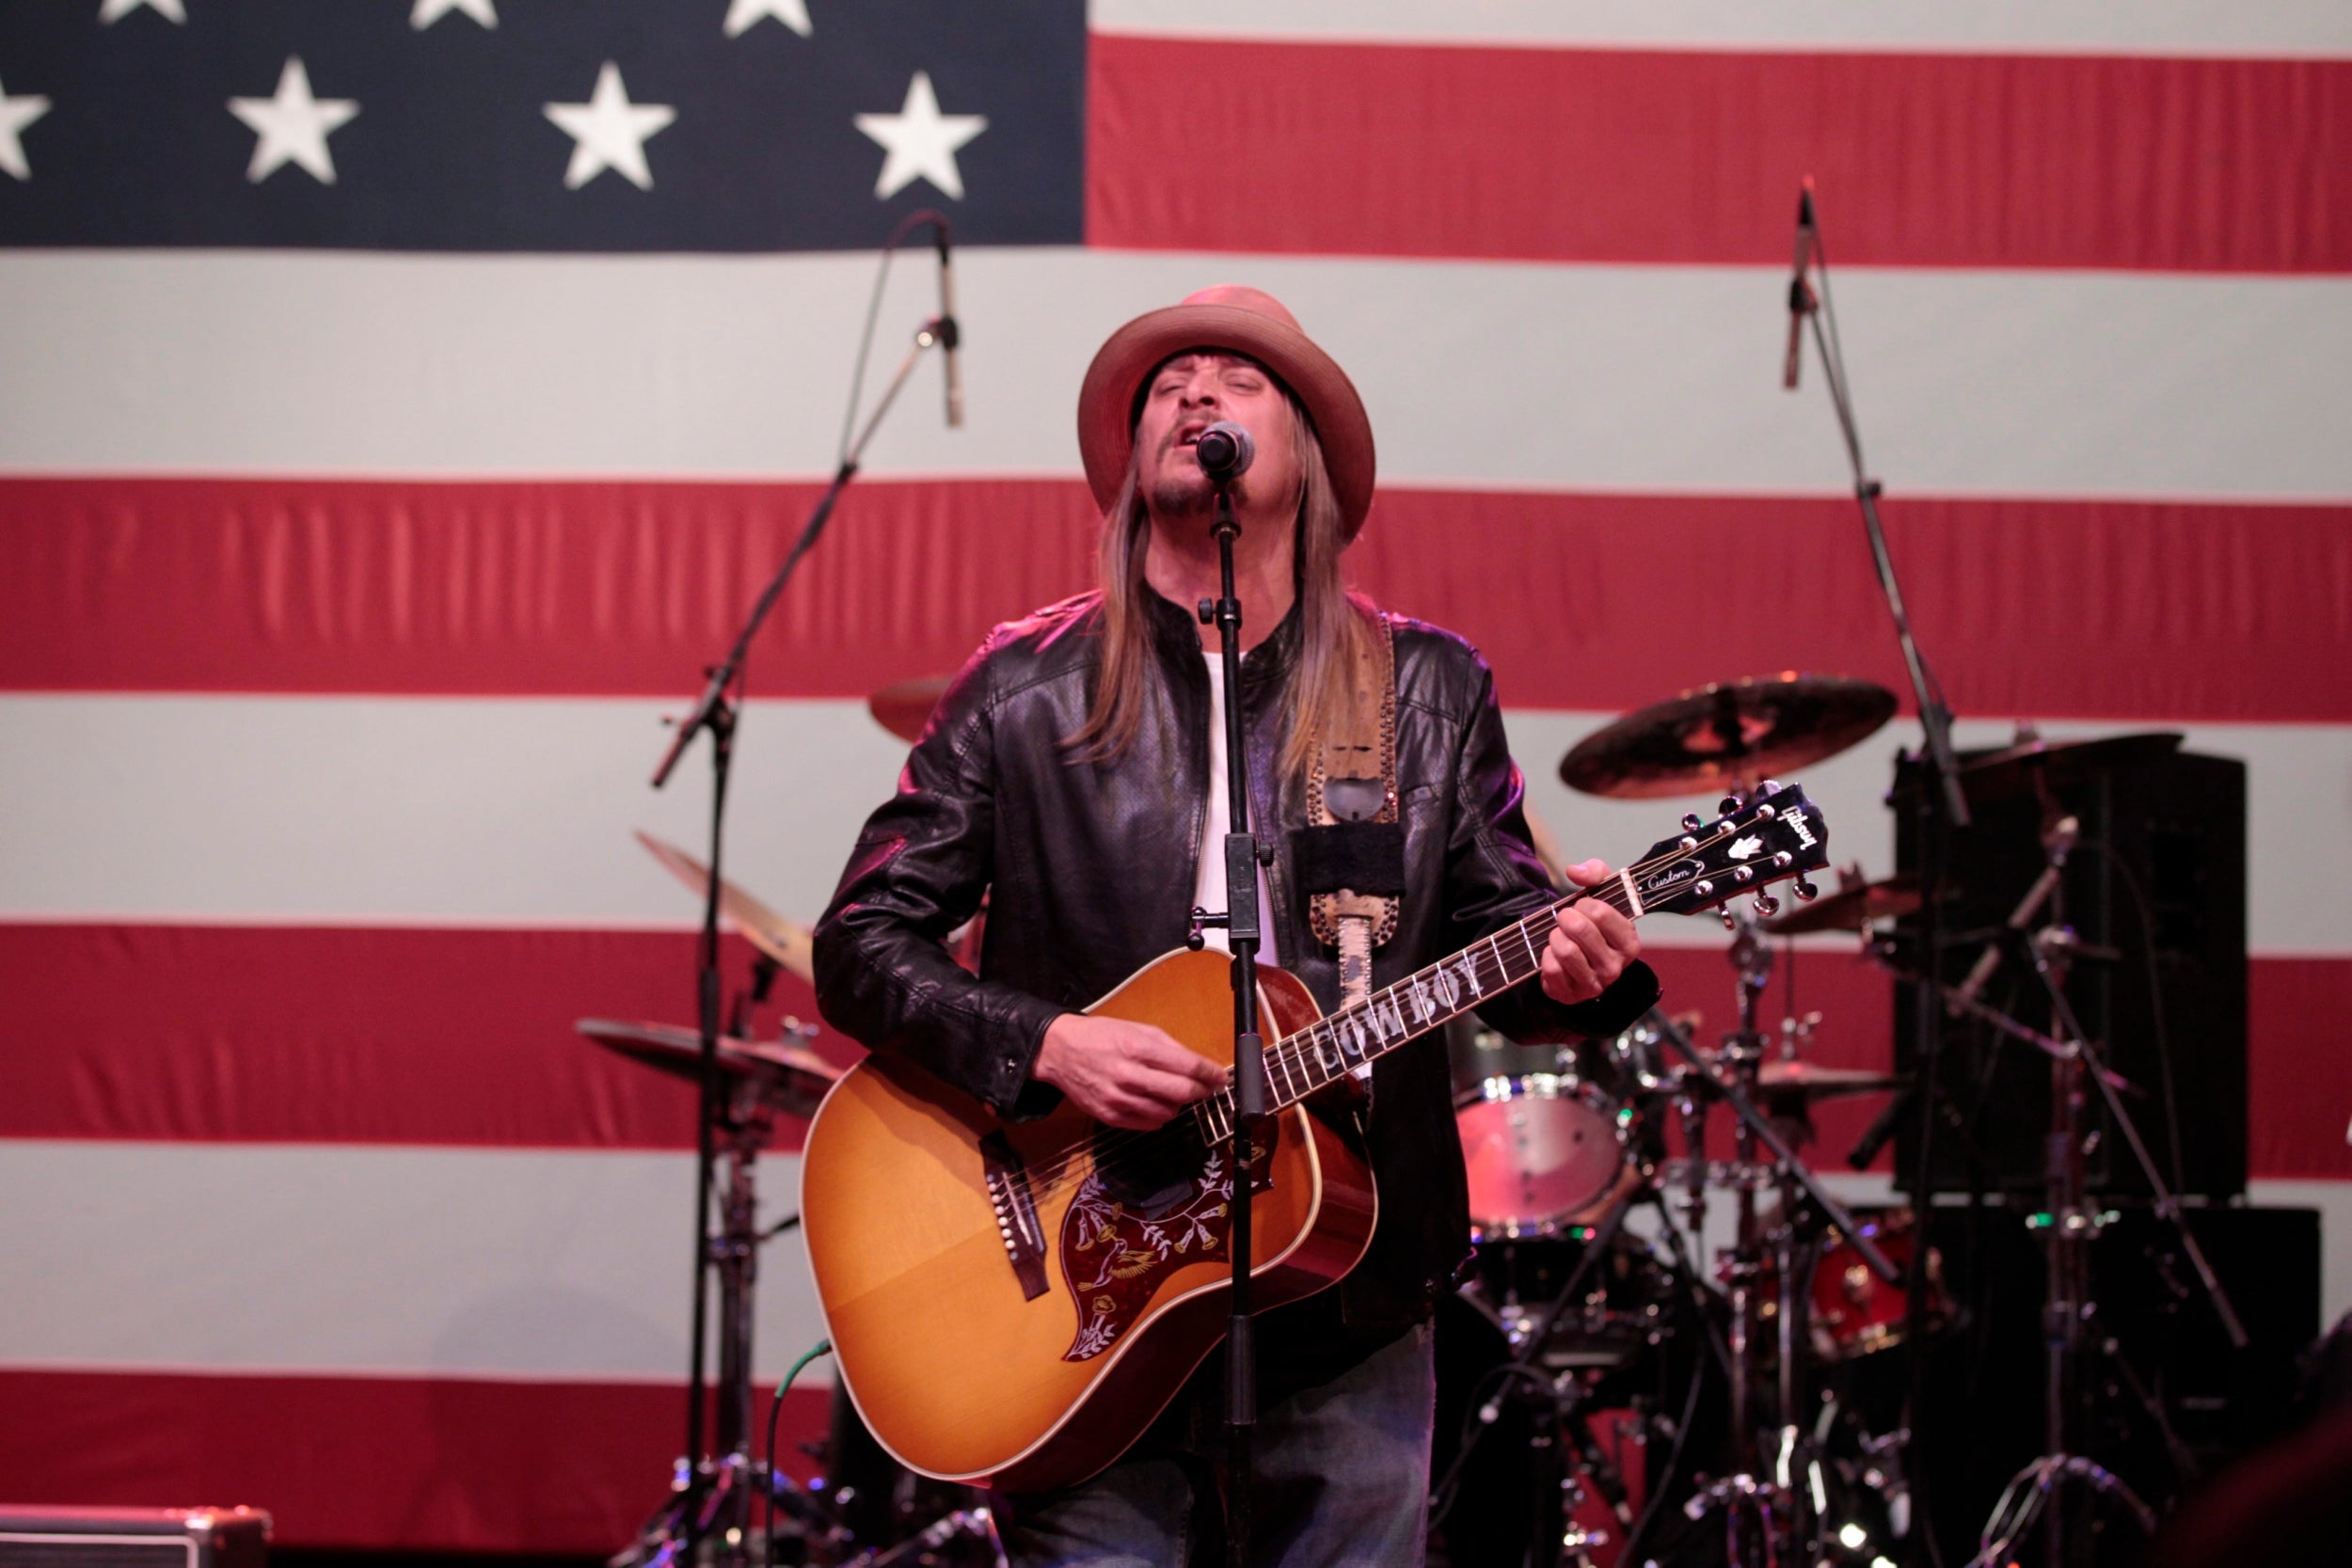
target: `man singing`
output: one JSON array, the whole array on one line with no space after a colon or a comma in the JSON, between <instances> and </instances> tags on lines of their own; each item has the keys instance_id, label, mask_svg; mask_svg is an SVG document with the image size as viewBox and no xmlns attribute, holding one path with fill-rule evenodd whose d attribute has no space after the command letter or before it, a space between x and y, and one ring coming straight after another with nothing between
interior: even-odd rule
<instances>
[{"instance_id":1,"label":"man singing","mask_svg":"<svg viewBox=\"0 0 2352 1568\"><path fill-rule=\"evenodd\" d=\"M1346 592L1341 557L1365 522L1374 492L1374 436L1357 389L1279 302L1256 289L1220 286L1127 323L1097 353L1079 395L1079 446L1103 520L1098 589L995 629L944 697L891 799L867 822L816 937L817 994L827 1021L876 1051L902 1055L1015 1121L1071 1101L1112 1127L1153 1129L1224 1084L1226 1074L1154 1027L1079 1011L1185 939L1192 908L1225 909L1226 784L1217 641L1191 608L1221 592L1213 491L1192 449L1212 422L1238 423L1254 438L1255 460L1233 486L1251 829L1274 855L1262 873L1263 959L1300 977L1327 1011L1343 1000L1329 888L1310 886L1300 831L1331 825L1326 736L1392 733L1392 758L1371 800L1402 830L1401 889L1368 931L1375 989L1545 907L1553 895L1531 843L1488 668L1466 642ZM1377 1059L1362 1132L1382 1204L1366 1256L1339 1285L1260 1320L1261 1415L1251 1488L1254 1556L1267 1564L1417 1563L1422 1560L1433 1403L1429 1316L1469 1250L1464 1171L1442 1040L1431 1034ZM1005 1544L1015 1564L1181 1565L1213 1550L1221 1515L1222 1376L1215 1357L1120 1461L1074 1488L996 1499ZM1534 986L1497 995L1479 1009L1486 1023L1523 1042L1616 1032L1658 996L1629 921L1591 900L1559 913ZM940 945L990 895L980 974L968 974ZM1591 861L1570 870L1584 884L1609 874Z\"/></svg>"}]
</instances>

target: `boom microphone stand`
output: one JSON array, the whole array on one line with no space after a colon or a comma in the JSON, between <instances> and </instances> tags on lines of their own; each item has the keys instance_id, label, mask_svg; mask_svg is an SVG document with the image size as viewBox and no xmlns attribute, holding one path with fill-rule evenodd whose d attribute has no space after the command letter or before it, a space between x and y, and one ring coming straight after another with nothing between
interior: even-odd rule
<instances>
[{"instance_id":1,"label":"boom microphone stand","mask_svg":"<svg viewBox=\"0 0 2352 1568\"><path fill-rule=\"evenodd\" d=\"M1246 733L1239 691L1242 609L1235 591L1234 545L1239 533L1231 487L1254 459L1254 443L1241 426L1221 420L1200 434L1194 451L1215 491L1215 532L1220 549L1221 597L1198 606L1199 621L1218 626L1230 830L1224 843L1228 908L1223 916L1195 910L1196 925L1224 927L1231 950L1235 1038L1232 1077L1236 1111L1231 1139L1230 1314L1227 1341L1228 1560L1233 1568L1248 1568L1251 1528L1250 1492L1257 1384L1250 1299L1254 1136L1268 1115L1257 1006L1256 956L1262 938L1256 893L1261 852L1250 827Z\"/></svg>"},{"instance_id":2,"label":"boom microphone stand","mask_svg":"<svg viewBox=\"0 0 2352 1568\"><path fill-rule=\"evenodd\" d=\"M787 557L755 602L723 660L708 669L707 686L672 737L650 783L663 788L693 738L705 729L711 734L712 785L706 899L698 943L697 982L700 1055L694 1258L685 1448L674 1469L673 1496L622 1557L658 1568L691 1560L707 1542L713 1561L739 1566L751 1560L751 1502L755 1486L748 1403L738 1397L717 1401L711 1450L704 1449L708 1275L714 1267L732 1267L727 1240L711 1234L717 1132L727 1117L726 1094L718 1065L718 1039L722 1031L719 927L724 811L741 693L732 697L751 644L799 564L818 541L842 493L858 471L863 451L925 349L956 341L957 324L944 313L925 321L866 425L844 448L835 472ZM738 1344L729 1324L722 1362L741 1362L723 1370L748 1374L748 1346Z\"/></svg>"},{"instance_id":3,"label":"boom microphone stand","mask_svg":"<svg viewBox=\"0 0 2352 1568\"><path fill-rule=\"evenodd\" d=\"M1809 322L1845 446L1875 571L1891 617L1922 725L1921 764L1931 777L1922 780L1913 803L1918 819L1921 954L1928 982L1933 981L1940 950L1942 900L1946 893L1949 835L1971 825L1951 741L1952 712L1916 642L1877 508L1883 485L1867 474L1829 293L1828 265L1817 221L1812 178L1803 181L1797 220L1794 274L1789 291L1790 336L1783 386L1795 389L1801 359L1800 326ZM1923 983L1914 999L1917 1131L1911 1190L1921 1217L1922 1235L1908 1270L1906 1324L1911 1426L1917 1430L1926 1386L1929 1302L1925 1228L1931 1203L1930 1154L1936 1117L1939 1045L1935 990ZM1927 1487L1915 1488L1922 1514L1928 1512ZM1931 1541L1931 1528L1914 1531L1915 1540ZM1818 292L1808 279L1809 272L1820 276Z\"/></svg>"}]
</instances>

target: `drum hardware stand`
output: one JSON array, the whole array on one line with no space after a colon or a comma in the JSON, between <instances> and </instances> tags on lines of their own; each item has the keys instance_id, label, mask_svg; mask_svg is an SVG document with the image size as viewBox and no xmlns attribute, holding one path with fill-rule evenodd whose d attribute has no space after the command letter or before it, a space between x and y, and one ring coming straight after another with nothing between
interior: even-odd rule
<instances>
[{"instance_id":1,"label":"drum hardware stand","mask_svg":"<svg viewBox=\"0 0 2352 1568\"><path fill-rule=\"evenodd\" d=\"M1738 1153L1728 1171L1739 1207L1736 1243L1723 1269L1731 1300L1730 1375L1736 1472L1696 1492L1685 1507L1693 1521L1719 1508L1725 1513L1729 1561L1745 1561L1743 1519L1755 1520L1756 1539L1766 1560L1778 1560L1796 1545L1803 1495L1793 1483L1796 1456L1796 1351L1810 1344L1795 1329L1803 1307L1795 1265L1795 1195L1802 1192L1817 1212L1849 1237L1867 1268L1890 1284L1903 1277L1837 1200L1826 1192L1753 1101L1764 1053L1756 1010L1771 971L1770 952L1751 915L1724 912L1738 933L1731 957L1740 980L1740 1028L1726 1037L1723 1057L1732 1070L1714 1072L1685 1032L1655 1008L1649 1016L1661 1037L1693 1071L1684 1080L1734 1108ZM1781 1438L1772 1476L1761 1480L1755 1405L1756 1370L1754 1338L1760 1316L1756 1291L1763 1269L1765 1243L1754 1203L1757 1181L1777 1175L1785 1192L1782 1224L1772 1244L1780 1261ZM1689 1150L1692 1164L1706 1166L1702 1142ZM1768 914L1777 903L1759 894L1757 912ZM1772 1161L1758 1162L1759 1144Z\"/></svg>"},{"instance_id":2,"label":"drum hardware stand","mask_svg":"<svg viewBox=\"0 0 2352 1568\"><path fill-rule=\"evenodd\" d=\"M2127 1487L2091 1461L2070 1451L2073 1403L2081 1387L2088 1327L2097 1315L2090 1280L2090 1247L2104 1221L2088 1193L2086 1117L2090 1088L2095 1086L2154 1195L2154 1210L2172 1226L2234 1350L2248 1344L2246 1330L2122 1099L2128 1083L2107 1069L2084 1030L2066 992L2075 941L2065 922L2062 872L2074 841L2044 780L2035 781L2042 801L2045 870L2002 933L2033 970L2049 1000L2058 1039L2033 1041L2048 1050L2051 1071L2051 1124L2045 1147L2044 1209L2027 1224L2045 1232L2045 1451L2012 1481L2011 1491L2031 1478L2035 1488L2006 1538L2012 1543L2038 1508L2042 1514L2044 1568L2065 1568L2069 1525L2060 1489L2068 1479L2089 1481L2099 1493L2117 1493L2134 1504L2135 1517L2153 1530L2153 1518ZM2028 935L2021 927L2045 897L2051 923ZM1965 983L1949 993L1977 1012L1971 988ZM2099 1348L2122 1364L2119 1347L2106 1338ZM2124 1375L2137 1388L2139 1381L2125 1365ZM2011 1026L2006 1033L2029 1036L2033 1032ZM1977 980L1993 966L1980 960ZM2004 1510L1997 1508L1987 1539Z\"/></svg>"},{"instance_id":3,"label":"drum hardware stand","mask_svg":"<svg viewBox=\"0 0 2352 1568\"><path fill-rule=\"evenodd\" d=\"M757 1213L756 1174L757 1159L773 1135L773 1112L760 1083L749 1077L736 1079L723 1117L726 1140L721 1227L706 1247L706 1265L718 1275L719 1347L715 1379L715 1462L699 1468L683 1458L676 1463L672 1499L647 1522L631 1546L609 1560L612 1568L674 1568L700 1546L753 1561L751 1503L763 1482L751 1452L754 1398L753 1338L758 1249L765 1242L798 1226L797 1213L763 1228ZM770 1480L771 1494L805 1518L806 1501L778 1475ZM787 1032L803 1045L817 1034L813 1025L792 1024Z\"/></svg>"},{"instance_id":4,"label":"drum hardware stand","mask_svg":"<svg viewBox=\"0 0 2352 1568\"><path fill-rule=\"evenodd\" d=\"M835 473L809 515L801 534L751 609L726 656L707 671L707 683L675 731L650 781L656 790L666 785L693 737L706 729L711 734L712 783L707 894L697 952L698 1024L701 1036L700 1101L697 1121L695 1241L685 1453L674 1465L673 1497L615 1561L668 1565L704 1552L725 1568L741 1568L751 1560L748 1398L718 1402L715 1444L705 1449L706 1340L709 1271L720 1262L710 1230L718 1132L728 1118L718 1063L721 1008L719 927L724 811L740 705L736 689L751 644L803 559L816 544L843 492L858 471L863 451L925 350L955 341L958 325L945 313L924 322L865 426L844 447ZM895 248L920 214L911 214L889 244Z\"/></svg>"}]
</instances>

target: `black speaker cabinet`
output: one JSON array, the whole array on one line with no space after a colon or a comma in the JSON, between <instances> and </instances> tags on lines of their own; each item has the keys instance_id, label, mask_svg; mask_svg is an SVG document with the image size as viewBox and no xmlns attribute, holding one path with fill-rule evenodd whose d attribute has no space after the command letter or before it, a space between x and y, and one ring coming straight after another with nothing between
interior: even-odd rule
<instances>
[{"instance_id":1,"label":"black speaker cabinet","mask_svg":"<svg viewBox=\"0 0 2352 1568\"><path fill-rule=\"evenodd\" d=\"M2125 1104L2167 1178L2182 1191L2220 1200L2244 1193L2247 1164L2246 768L2238 760L2182 752L2058 788L2057 801L2081 824L2062 884L2064 918L2089 950L2074 963L2066 992L2087 1036L2103 1046L2108 1066L2131 1083ZM1931 1190L2038 1190L2051 1122L2051 1064L2040 1051L1936 1009L1945 1115L1932 1144ZM1940 970L1947 983L1958 983L2043 869L2039 803L2029 794L1975 806L1973 827L1954 836ZM2088 1178L2092 1193L2126 1197L2147 1194L2149 1185L2095 1093L2086 1126L2093 1137ZM1981 998L2037 1030L2055 1033L2046 991L2016 953L2005 956ZM1898 765L1898 866L1915 870L1919 850L1912 763ZM1902 1072L1915 1070L1915 990L1897 986L1894 1058ZM1897 1140L1898 1180L1908 1189L1915 1167L1916 1118L1906 1118ZM1916 953L1916 917L1898 925Z\"/></svg>"},{"instance_id":2,"label":"black speaker cabinet","mask_svg":"<svg viewBox=\"0 0 2352 1568\"><path fill-rule=\"evenodd\" d=\"M271 1520L268 1513L246 1508L215 1509L83 1508L0 1506L0 1568L262 1568L266 1560Z\"/></svg>"}]
</instances>

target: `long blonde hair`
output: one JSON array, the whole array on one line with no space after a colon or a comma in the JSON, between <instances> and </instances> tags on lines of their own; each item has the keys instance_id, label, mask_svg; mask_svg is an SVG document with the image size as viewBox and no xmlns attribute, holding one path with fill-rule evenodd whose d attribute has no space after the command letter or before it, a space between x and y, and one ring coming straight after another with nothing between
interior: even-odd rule
<instances>
[{"instance_id":1,"label":"long blonde hair","mask_svg":"<svg viewBox=\"0 0 2352 1568\"><path fill-rule=\"evenodd\" d=\"M1294 673L1281 699L1279 768L1285 778L1303 784L1314 766L1320 734L1354 702L1359 647L1373 632L1371 604L1349 595L1340 562L1347 535L1319 441L1304 405L1284 388L1292 413L1294 450L1301 481L1294 543L1294 578L1300 634ZM1146 569L1151 523L1140 495L1136 466L1131 459L1127 476L1104 513L1097 562L1104 606L1100 662L1087 720L1066 741L1081 761L1116 760L1131 749L1144 721L1149 686L1157 676L1145 596L1151 593Z\"/></svg>"}]
</instances>

